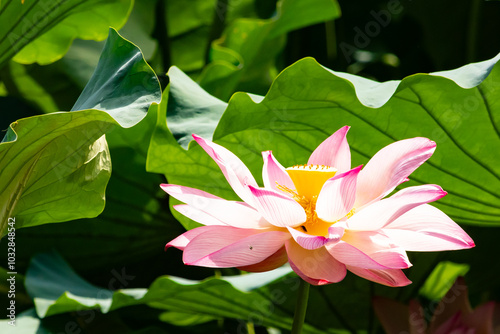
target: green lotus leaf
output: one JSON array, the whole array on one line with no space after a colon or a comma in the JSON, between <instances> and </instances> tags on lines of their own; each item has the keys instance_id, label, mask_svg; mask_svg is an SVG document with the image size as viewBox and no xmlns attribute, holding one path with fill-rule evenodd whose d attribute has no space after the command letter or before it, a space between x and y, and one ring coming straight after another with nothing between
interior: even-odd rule
<instances>
[{"instance_id":1,"label":"green lotus leaf","mask_svg":"<svg viewBox=\"0 0 500 334\"><path fill-rule=\"evenodd\" d=\"M262 325L290 329L293 319L291 312L272 305L283 303L284 291L297 288L297 279L286 276L290 272L290 268L286 267L265 273L259 273L227 278L210 278L203 281L197 281L165 276L158 278L149 288L123 289L114 291L92 285L78 276L57 253L42 253L33 258L26 277L26 289L34 299L36 312L40 318L67 312L87 310L96 308L105 313L125 307L143 304L174 313L162 315L163 320L178 322L174 314L181 313L198 314L205 318L197 318L197 321L206 320L210 317L219 318L224 317L245 320L255 318ZM270 299L257 289L276 281L284 285L279 303ZM303 333L324 333L320 330L306 323ZM125 276L116 279L126 280Z\"/></svg>"},{"instance_id":2,"label":"green lotus leaf","mask_svg":"<svg viewBox=\"0 0 500 334\"><path fill-rule=\"evenodd\" d=\"M470 266L466 264L460 264L447 261L444 261L439 263L428 277L425 283L419 291L420 294L431 300L437 301L444 297L455 281L459 276L463 276L470 270Z\"/></svg>"},{"instance_id":3,"label":"green lotus leaf","mask_svg":"<svg viewBox=\"0 0 500 334\"><path fill-rule=\"evenodd\" d=\"M30 309L17 315L14 326L10 319L4 319L0 320L0 329L2 333L9 334L52 334L52 332L43 327L41 323L41 319L38 318L34 309ZM8 323L11 322L11 324Z\"/></svg>"},{"instance_id":4,"label":"green lotus leaf","mask_svg":"<svg viewBox=\"0 0 500 334\"><path fill-rule=\"evenodd\" d=\"M245 94L239 93L233 97L214 134L214 139L241 157L257 175L262 163L258 152L271 149L282 164L288 166L305 162L313 149L328 136L342 126L352 125L348 138L353 154L353 166L363 164L380 149L397 140L420 136L429 138L437 143L437 149L431 159L410 176L411 182L403 185L428 184L438 183L447 191L448 195L434 204L460 223L496 226L500 225L500 167L497 156L490 153L500 151L500 112L498 101L500 68L497 56L491 60L476 64L471 64L452 71L412 75L400 81L381 83L328 70L309 58L303 59L281 73L262 102L256 103Z\"/></svg>"},{"instance_id":5,"label":"green lotus leaf","mask_svg":"<svg viewBox=\"0 0 500 334\"><path fill-rule=\"evenodd\" d=\"M74 38L98 40L105 40L110 25L118 29L124 25L133 6L133 0L83 1L74 0L64 1L21 1L11 0L1 2L0 7L0 67L3 67L4 63L13 57L15 61L26 64L36 62L43 65L51 63L61 58L66 53Z\"/></svg>"},{"instance_id":6,"label":"green lotus leaf","mask_svg":"<svg viewBox=\"0 0 500 334\"><path fill-rule=\"evenodd\" d=\"M110 35L95 73L82 93L71 112L59 112L21 119L11 124L0 145L0 187L1 191L0 200L1 232L3 236L6 232L8 218L15 219L15 229L19 228L98 215L104 207L104 191L110 175L111 167L108 146L103 135L117 126L131 127L144 118L150 105L160 102L161 94L159 84L154 73L144 60L139 49L119 36L114 30L110 30Z\"/></svg>"},{"instance_id":7,"label":"green lotus leaf","mask_svg":"<svg viewBox=\"0 0 500 334\"><path fill-rule=\"evenodd\" d=\"M210 57L210 62L203 70L199 79L200 85L213 95L226 101L236 89L251 87L257 93L268 88L270 81L276 74L275 59L285 46L286 33L306 26L335 19L340 17L340 9L336 1L328 0L317 0L305 2L298 0L283 0L278 3L276 15L269 19L244 19L236 20L229 25L221 38L213 42Z\"/></svg>"}]
</instances>

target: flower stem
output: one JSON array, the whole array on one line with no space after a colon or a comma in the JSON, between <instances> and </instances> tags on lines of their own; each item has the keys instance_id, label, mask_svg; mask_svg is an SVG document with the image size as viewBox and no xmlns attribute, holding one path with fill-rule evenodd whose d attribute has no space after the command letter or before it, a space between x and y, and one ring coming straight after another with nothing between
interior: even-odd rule
<instances>
[{"instance_id":1,"label":"flower stem","mask_svg":"<svg viewBox=\"0 0 500 334\"><path fill-rule=\"evenodd\" d=\"M306 313L309 293L310 284L301 279L300 282L295 311L291 334L301 334Z\"/></svg>"},{"instance_id":2,"label":"flower stem","mask_svg":"<svg viewBox=\"0 0 500 334\"><path fill-rule=\"evenodd\" d=\"M253 323L249 322L247 322L247 333L250 334L255 334L255 331Z\"/></svg>"}]
</instances>

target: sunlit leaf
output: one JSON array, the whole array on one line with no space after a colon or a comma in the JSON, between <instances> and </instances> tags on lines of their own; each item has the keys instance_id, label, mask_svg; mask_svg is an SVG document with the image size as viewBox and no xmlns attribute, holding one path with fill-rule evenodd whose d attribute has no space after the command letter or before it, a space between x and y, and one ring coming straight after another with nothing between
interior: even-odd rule
<instances>
[{"instance_id":1,"label":"sunlit leaf","mask_svg":"<svg viewBox=\"0 0 500 334\"><path fill-rule=\"evenodd\" d=\"M470 266L466 264L459 264L451 262L445 261L439 263L434 269L427 279L424 285L420 290L419 293L427 298L431 300L439 300L443 297L453 284L457 277L465 275L469 270Z\"/></svg>"},{"instance_id":2,"label":"sunlit leaf","mask_svg":"<svg viewBox=\"0 0 500 334\"><path fill-rule=\"evenodd\" d=\"M104 204L104 191L109 178L111 168L107 144L103 135L116 126L131 127L144 118L151 103L159 103L161 91L155 75L142 57L140 50L122 38L111 29L110 36L96 71L75 105L72 112L60 112L21 119L11 124L0 146L1 203L0 212L2 224L6 224L9 217L16 219L16 228L19 228L86 217L94 217L102 211ZM3 225L1 229L3 236L6 226Z\"/></svg>"},{"instance_id":3,"label":"sunlit leaf","mask_svg":"<svg viewBox=\"0 0 500 334\"><path fill-rule=\"evenodd\" d=\"M15 55L15 60L21 63L30 63L37 62L41 64L46 64L56 61L64 55L75 38L85 39L102 40L106 38L109 27L121 28L125 23L133 5L133 0L118 0L100 1L94 0L86 1L70 0L68 1L28 1L24 3L20 1L3 1L0 5L0 67Z\"/></svg>"},{"instance_id":4,"label":"sunlit leaf","mask_svg":"<svg viewBox=\"0 0 500 334\"><path fill-rule=\"evenodd\" d=\"M2 333L9 334L51 334L53 333L42 326L41 321L37 316L34 308L16 315L15 323L8 324L13 320L8 319L4 319L0 320L0 329Z\"/></svg>"},{"instance_id":5,"label":"sunlit leaf","mask_svg":"<svg viewBox=\"0 0 500 334\"><path fill-rule=\"evenodd\" d=\"M410 176L410 184L439 183L449 194L435 204L460 223L500 225L500 168L497 157L489 153L500 150L500 112L498 101L500 67L496 65L499 56L491 60L447 72L414 75L397 82L379 83L351 75L331 72L310 59L305 59L288 68L275 80L271 89L261 103L254 103L246 94L237 94L233 97L214 134L215 140L232 150L257 174L261 164L259 151L272 149L280 162L286 166L305 162L311 151L325 138L343 125L352 125L348 138L353 154L353 166L365 163L381 148L397 140L420 136L427 137L437 142L437 149L432 158Z\"/></svg>"}]
</instances>

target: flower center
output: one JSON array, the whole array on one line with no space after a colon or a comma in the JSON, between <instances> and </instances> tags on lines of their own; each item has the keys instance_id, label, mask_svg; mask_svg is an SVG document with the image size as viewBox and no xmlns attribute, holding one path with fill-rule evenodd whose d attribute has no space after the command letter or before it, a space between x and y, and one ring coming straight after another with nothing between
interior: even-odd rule
<instances>
[{"instance_id":1,"label":"flower center","mask_svg":"<svg viewBox=\"0 0 500 334\"><path fill-rule=\"evenodd\" d=\"M286 171L292 180L296 189L298 195L312 201L314 197L319 195L321 189L326 181L336 175L337 169L335 168L323 165L297 165L286 169ZM316 201L314 200L314 206Z\"/></svg>"},{"instance_id":2,"label":"flower center","mask_svg":"<svg viewBox=\"0 0 500 334\"><path fill-rule=\"evenodd\" d=\"M325 182L336 174L337 169L332 167L321 165L297 165L286 169L286 171L292 180L296 189L297 190L293 190L281 185L277 184L278 189L291 194L296 201L303 207L307 217L306 222L299 227L298 230L313 235L328 235L328 228L333 224L325 221L318 218L315 209L318 196Z\"/></svg>"},{"instance_id":3,"label":"flower center","mask_svg":"<svg viewBox=\"0 0 500 334\"><path fill-rule=\"evenodd\" d=\"M298 229L306 233L313 235L321 235L325 236L328 235L328 228L333 224L324 221L319 218L318 217L315 210L316 206L317 196L314 196L310 199L308 199L304 196L296 196L294 199L303 207L306 214L307 218L306 222L299 227Z\"/></svg>"}]
</instances>

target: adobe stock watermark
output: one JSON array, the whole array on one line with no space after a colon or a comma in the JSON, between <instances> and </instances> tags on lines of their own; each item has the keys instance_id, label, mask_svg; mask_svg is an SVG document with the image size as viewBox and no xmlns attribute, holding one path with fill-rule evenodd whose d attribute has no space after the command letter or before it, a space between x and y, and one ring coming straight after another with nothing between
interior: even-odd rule
<instances>
[{"instance_id":1,"label":"adobe stock watermark","mask_svg":"<svg viewBox=\"0 0 500 334\"><path fill-rule=\"evenodd\" d=\"M382 29L387 27L391 22L394 15L400 14L403 10L403 6L400 0L389 0L385 9L377 11L373 10L370 11L370 15L373 19L368 22L361 28L357 26L353 28L355 35L353 41L354 45L344 42L339 43L339 47L348 64L352 62L352 56L360 49L366 48L372 41L376 37L382 32Z\"/></svg>"},{"instance_id":2,"label":"adobe stock watermark","mask_svg":"<svg viewBox=\"0 0 500 334\"><path fill-rule=\"evenodd\" d=\"M6 316L9 320L8 324L15 327L16 325L16 277L17 273L16 268L16 255L15 242L16 222L15 218L8 218L7 227L7 232L8 232L6 237L8 242L7 257L8 261L7 266L8 270L7 272L8 278L6 279L7 283L8 289L7 295L9 302L7 309L7 316Z\"/></svg>"}]
</instances>

